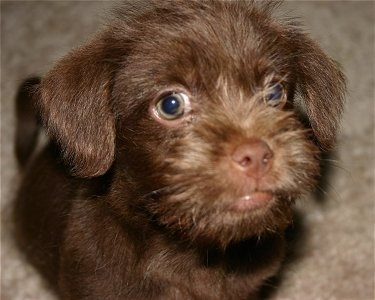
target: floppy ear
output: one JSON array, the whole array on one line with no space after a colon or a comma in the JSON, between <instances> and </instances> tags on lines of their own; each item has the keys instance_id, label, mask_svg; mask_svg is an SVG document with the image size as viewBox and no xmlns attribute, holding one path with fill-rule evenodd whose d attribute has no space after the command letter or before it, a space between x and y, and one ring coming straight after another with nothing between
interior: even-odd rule
<instances>
[{"instance_id":1,"label":"floppy ear","mask_svg":"<svg viewBox=\"0 0 375 300\"><path fill-rule=\"evenodd\" d=\"M111 84L111 77L113 69L108 58L108 49L100 38L91 43L75 50L62 59L42 80L40 87L40 98L37 104L43 122L51 136L61 147L64 161L70 166L73 174L82 177L90 177L102 175L109 169L114 159L115 138L114 119L109 103Z\"/></svg>"},{"instance_id":2,"label":"floppy ear","mask_svg":"<svg viewBox=\"0 0 375 300\"><path fill-rule=\"evenodd\" d=\"M337 63L330 58L322 51L318 45L303 33L298 33L292 37L297 49L297 89L302 97L302 105L305 109L315 136L321 148L327 150L333 147L335 140L338 125L342 115L346 86L344 76Z\"/></svg>"}]
</instances>

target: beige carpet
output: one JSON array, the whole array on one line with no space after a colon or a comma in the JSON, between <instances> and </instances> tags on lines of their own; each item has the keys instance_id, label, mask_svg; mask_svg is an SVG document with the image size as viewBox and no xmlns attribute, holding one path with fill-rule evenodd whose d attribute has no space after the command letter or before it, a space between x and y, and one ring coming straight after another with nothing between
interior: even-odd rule
<instances>
[{"instance_id":1,"label":"beige carpet","mask_svg":"<svg viewBox=\"0 0 375 300\"><path fill-rule=\"evenodd\" d=\"M324 186L324 191L299 203L299 222L294 234L296 250L294 256L286 266L278 289L270 295L269 299L315 300L319 299L358 300L374 300L374 116L374 13L374 2L356 1L325 1L305 2L286 2L282 9L302 18L308 31L321 43L323 47L343 65L349 81L349 94L338 149L327 177L329 183ZM6 300L34 299L38 300L53 299L34 270L23 260L14 246L11 230L12 222L9 216L12 202L20 177L13 154L14 114L14 99L16 88L22 79L32 74L43 74L60 57L72 47L81 43L100 26L103 9L110 7L110 2L44 1L19 2L15 1L1 1L1 210L2 221L1 238L1 299Z\"/></svg>"}]
</instances>

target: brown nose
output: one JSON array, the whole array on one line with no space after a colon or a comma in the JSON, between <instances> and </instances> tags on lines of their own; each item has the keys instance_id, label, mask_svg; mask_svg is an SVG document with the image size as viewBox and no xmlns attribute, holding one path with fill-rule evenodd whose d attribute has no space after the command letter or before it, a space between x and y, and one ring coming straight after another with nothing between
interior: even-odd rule
<instances>
[{"instance_id":1,"label":"brown nose","mask_svg":"<svg viewBox=\"0 0 375 300\"><path fill-rule=\"evenodd\" d=\"M235 148L231 156L232 160L236 165L238 167L249 176L253 177L258 178L262 177L269 169L272 161L273 153L267 144L261 140L257 139L241 144Z\"/></svg>"}]
</instances>

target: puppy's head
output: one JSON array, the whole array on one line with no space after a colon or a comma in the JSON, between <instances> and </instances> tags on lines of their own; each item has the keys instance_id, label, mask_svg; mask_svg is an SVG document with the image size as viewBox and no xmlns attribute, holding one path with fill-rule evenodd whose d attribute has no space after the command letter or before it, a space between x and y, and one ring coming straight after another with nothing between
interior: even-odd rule
<instances>
[{"instance_id":1,"label":"puppy's head","mask_svg":"<svg viewBox=\"0 0 375 300\"><path fill-rule=\"evenodd\" d=\"M143 6L139 3L125 7L126 15L120 11L117 21L91 43L74 51L62 60L42 81L39 107L46 126L62 148L63 157L76 176L89 177L104 174L112 165L115 172L115 206L142 207L160 225L191 240L223 244L283 228L291 219L290 207L295 198L312 188L319 171L318 164L319 148L328 150L334 143L337 125L342 110L344 85L343 75L332 60L325 55L319 47L293 24L276 21L271 15L271 4L256 4L244 1L151 1ZM131 189L134 199L121 198L121 188ZM301 122L303 114L309 122Z\"/></svg>"}]
</instances>

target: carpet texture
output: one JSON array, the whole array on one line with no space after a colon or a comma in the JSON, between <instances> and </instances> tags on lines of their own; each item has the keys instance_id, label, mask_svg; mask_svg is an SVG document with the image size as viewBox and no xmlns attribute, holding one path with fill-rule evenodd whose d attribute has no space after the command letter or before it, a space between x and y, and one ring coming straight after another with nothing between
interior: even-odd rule
<instances>
[{"instance_id":1,"label":"carpet texture","mask_svg":"<svg viewBox=\"0 0 375 300\"><path fill-rule=\"evenodd\" d=\"M342 64L348 79L348 98L337 150L329 158L329 167L320 191L298 202L296 224L290 235L293 240L293 247L282 273L281 279L270 284L279 287L268 295L268 299L283 299L308 300L327 299L374 300L374 99L374 13L374 1L357 1L292 1L284 3L280 10L284 14L300 16L307 30L322 46L332 56ZM1 226L1 300L35 299L40 300L55 299L52 293L48 291L34 269L26 263L14 244L12 230L11 207L20 177L14 157L14 97L18 85L26 76L44 73L64 54L90 37L100 26L112 3L105 1L1 1L1 8Z\"/></svg>"}]
</instances>

